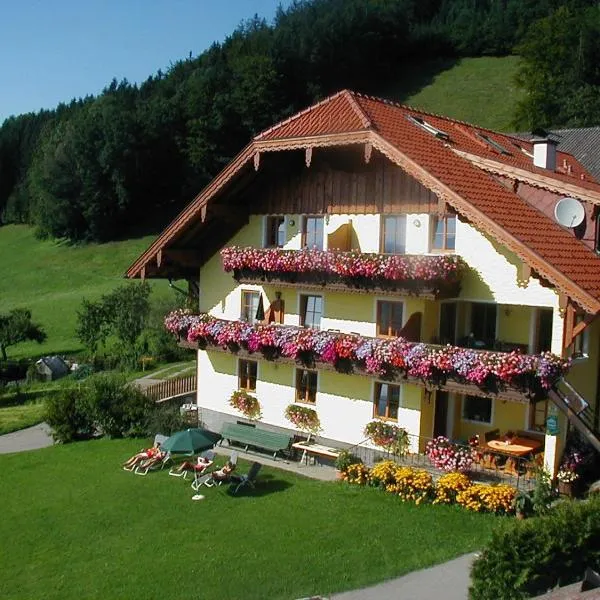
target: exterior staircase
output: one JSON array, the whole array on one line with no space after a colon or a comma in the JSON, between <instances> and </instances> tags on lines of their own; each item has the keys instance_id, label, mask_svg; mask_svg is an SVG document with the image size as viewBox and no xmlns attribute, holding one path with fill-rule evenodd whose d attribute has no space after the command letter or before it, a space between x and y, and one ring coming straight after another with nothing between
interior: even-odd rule
<instances>
[{"instance_id":1,"label":"exterior staircase","mask_svg":"<svg viewBox=\"0 0 600 600\"><path fill-rule=\"evenodd\" d=\"M566 380L561 379L555 388L551 390L548 395L551 401L557 406L559 410L565 414L571 423L598 452L600 452L600 430L594 418L593 412L588 403Z\"/></svg>"}]
</instances>

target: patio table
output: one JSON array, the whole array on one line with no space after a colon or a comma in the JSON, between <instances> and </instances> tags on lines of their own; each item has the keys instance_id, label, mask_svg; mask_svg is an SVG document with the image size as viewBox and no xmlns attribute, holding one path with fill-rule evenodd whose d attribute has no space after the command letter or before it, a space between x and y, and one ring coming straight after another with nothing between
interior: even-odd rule
<instances>
[{"instance_id":1,"label":"patio table","mask_svg":"<svg viewBox=\"0 0 600 600\"><path fill-rule=\"evenodd\" d=\"M490 450L519 457L526 456L538 450L542 446L542 442L537 440L521 437L515 437L508 443L498 439L488 441L486 445Z\"/></svg>"},{"instance_id":2,"label":"patio table","mask_svg":"<svg viewBox=\"0 0 600 600\"><path fill-rule=\"evenodd\" d=\"M292 448L304 451L299 463L306 462L308 465L308 455L321 456L330 459L337 459L339 455L340 451L334 448L310 442L297 442L292 444Z\"/></svg>"}]
</instances>

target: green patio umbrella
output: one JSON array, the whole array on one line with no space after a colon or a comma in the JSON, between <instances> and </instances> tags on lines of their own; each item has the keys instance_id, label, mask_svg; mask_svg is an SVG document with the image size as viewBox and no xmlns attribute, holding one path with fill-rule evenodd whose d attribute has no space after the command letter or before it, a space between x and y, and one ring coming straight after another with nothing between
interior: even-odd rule
<instances>
[{"instance_id":1,"label":"green patio umbrella","mask_svg":"<svg viewBox=\"0 0 600 600\"><path fill-rule=\"evenodd\" d=\"M201 428L192 428L177 432L172 435L161 445L161 449L165 450L173 454L194 454L211 448L221 439L220 435Z\"/></svg>"}]
</instances>

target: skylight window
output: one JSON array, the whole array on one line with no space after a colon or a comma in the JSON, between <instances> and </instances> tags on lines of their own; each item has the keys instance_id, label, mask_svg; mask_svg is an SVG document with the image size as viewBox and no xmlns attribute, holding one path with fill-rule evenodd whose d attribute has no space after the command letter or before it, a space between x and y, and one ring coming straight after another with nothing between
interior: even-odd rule
<instances>
[{"instance_id":1,"label":"skylight window","mask_svg":"<svg viewBox=\"0 0 600 600\"><path fill-rule=\"evenodd\" d=\"M500 144L485 134L480 133L476 132L477 136L486 142L490 146L495 150L501 154L506 155L510 155L510 152L507 150Z\"/></svg>"},{"instance_id":2,"label":"skylight window","mask_svg":"<svg viewBox=\"0 0 600 600\"><path fill-rule=\"evenodd\" d=\"M530 152L515 142L512 142L512 144L522 152L522 153L531 158L533 158L533 153Z\"/></svg>"},{"instance_id":3,"label":"skylight window","mask_svg":"<svg viewBox=\"0 0 600 600\"><path fill-rule=\"evenodd\" d=\"M415 116L409 115L408 120L417 125L429 133L441 139L450 140L450 136L445 132L437 128L429 123L423 119Z\"/></svg>"}]
</instances>

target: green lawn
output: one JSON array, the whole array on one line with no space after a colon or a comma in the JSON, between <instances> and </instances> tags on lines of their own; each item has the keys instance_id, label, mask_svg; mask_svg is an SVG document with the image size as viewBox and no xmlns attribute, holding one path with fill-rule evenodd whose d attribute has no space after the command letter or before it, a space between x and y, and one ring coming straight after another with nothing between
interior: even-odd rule
<instances>
[{"instance_id":1,"label":"green lawn","mask_svg":"<svg viewBox=\"0 0 600 600\"><path fill-rule=\"evenodd\" d=\"M513 56L508 57L491 57L465 58L460 60L446 59L438 59L429 63L412 66L403 64L398 75L389 79L380 92L383 96L395 99L409 105L485 127L502 131L515 131L512 123L517 102L523 97L523 92L517 88L514 80L520 58Z\"/></svg>"},{"instance_id":2,"label":"green lawn","mask_svg":"<svg viewBox=\"0 0 600 600\"><path fill-rule=\"evenodd\" d=\"M0 435L29 427L37 424L43 422L44 406L43 402L31 403L16 406L0 407Z\"/></svg>"},{"instance_id":3,"label":"green lawn","mask_svg":"<svg viewBox=\"0 0 600 600\"><path fill-rule=\"evenodd\" d=\"M21 454L0 456L2 479L2 518L0 522L0 563L2 567L0 598L22 599L170 599L289 599L369 585L482 547L500 518L468 512L457 507L402 505L397 498L377 490L309 480L282 471L264 468L257 490L233 498L225 487L205 490L206 500L193 503L189 481L169 477L165 471L142 477L122 471L119 464L143 444L140 440L112 441L103 440L55 447ZM240 473L248 467L242 462Z\"/></svg>"},{"instance_id":4,"label":"green lawn","mask_svg":"<svg viewBox=\"0 0 600 600\"><path fill-rule=\"evenodd\" d=\"M123 275L127 268L149 245L154 238L149 237L99 245L93 244L77 247L54 241L40 241L34 237L32 228L20 225L0 226L0 279L3 283L0 295L0 313L19 307L31 308L34 320L43 325L49 337L44 344L24 343L8 349L9 358L16 358L57 353L69 353L81 350L81 346L75 335L76 313L80 306L82 298L96 299L124 282ZM173 297L174 293L169 289L166 280L153 283L155 297Z\"/></svg>"}]
</instances>

